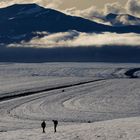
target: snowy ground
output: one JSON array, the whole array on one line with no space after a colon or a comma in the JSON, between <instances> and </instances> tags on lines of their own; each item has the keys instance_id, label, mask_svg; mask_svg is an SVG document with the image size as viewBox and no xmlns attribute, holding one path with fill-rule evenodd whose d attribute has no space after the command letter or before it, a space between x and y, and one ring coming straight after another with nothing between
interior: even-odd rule
<instances>
[{"instance_id":1,"label":"snowy ground","mask_svg":"<svg viewBox=\"0 0 140 140\"><path fill-rule=\"evenodd\" d=\"M119 140L117 139L126 140L140 140L140 79L139 81L140 70L138 69L132 70L135 68L140 68L140 65L136 64L116 64L94 63L51 63L33 64L1 63L0 66L0 140L73 140ZM57 119L59 122L58 132L54 134L53 129L52 119ZM47 126L45 135L43 134L40 125L42 120L46 120ZM137 77L138 78L130 78L126 73L130 73L131 69ZM31 92L31 95L20 97L13 95L22 95ZM9 97L4 99L1 97L8 97Z\"/></svg>"}]
</instances>

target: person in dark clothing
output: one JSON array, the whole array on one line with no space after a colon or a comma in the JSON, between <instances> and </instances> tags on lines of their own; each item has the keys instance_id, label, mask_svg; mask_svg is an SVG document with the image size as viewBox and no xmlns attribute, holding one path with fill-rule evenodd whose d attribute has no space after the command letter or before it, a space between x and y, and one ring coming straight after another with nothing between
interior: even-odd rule
<instances>
[{"instance_id":1,"label":"person in dark clothing","mask_svg":"<svg viewBox=\"0 0 140 140\"><path fill-rule=\"evenodd\" d=\"M45 130L46 124L44 120L41 124L42 130L43 128L43 133L45 133Z\"/></svg>"},{"instance_id":2,"label":"person in dark clothing","mask_svg":"<svg viewBox=\"0 0 140 140\"><path fill-rule=\"evenodd\" d=\"M54 124L54 134L56 132L56 128L58 124L58 121L56 120L52 120Z\"/></svg>"}]
</instances>

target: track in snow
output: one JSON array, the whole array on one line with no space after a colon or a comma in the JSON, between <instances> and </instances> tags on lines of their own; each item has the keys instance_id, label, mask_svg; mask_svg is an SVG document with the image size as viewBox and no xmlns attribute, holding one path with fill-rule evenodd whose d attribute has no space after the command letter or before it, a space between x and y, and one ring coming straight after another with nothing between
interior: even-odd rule
<instances>
[{"instance_id":1,"label":"track in snow","mask_svg":"<svg viewBox=\"0 0 140 140\"><path fill-rule=\"evenodd\" d=\"M106 79L106 80L111 78L105 78L103 79L90 80L88 81L75 83L73 84L64 85L56 87L46 88L41 89L34 91L30 91L20 92L17 94L11 94L13 93L5 94L5 95L0 97L0 101L11 100L9 99L17 98L25 96L28 96L34 94L40 93L42 92L55 90L60 89L71 87L72 87L85 84L94 82ZM123 74L125 75L129 78L140 78L136 75L134 74L138 71L140 71L140 68L131 68L133 69L129 69ZM116 70L118 71L122 69L122 68L118 69ZM117 78L116 76L113 78ZM119 76L118 78L120 78Z\"/></svg>"},{"instance_id":2,"label":"track in snow","mask_svg":"<svg viewBox=\"0 0 140 140\"><path fill-rule=\"evenodd\" d=\"M57 119L63 122L92 122L106 120L114 119L116 118L135 117L140 115L139 107L140 101L140 96L137 90L139 90L139 82L136 80L135 82L127 79L112 79L108 80L99 81L77 86L78 87L70 87L65 89L65 92L62 92L62 90L56 90L42 93L42 95L35 95L34 98L27 97L28 99L14 107L10 111L10 116L15 117L22 119L37 120L42 120L44 119L49 121L53 119ZM132 89L134 93L132 97Z\"/></svg>"},{"instance_id":3,"label":"track in snow","mask_svg":"<svg viewBox=\"0 0 140 140\"><path fill-rule=\"evenodd\" d=\"M10 100L10 99L22 97L31 95L40 93L50 91L61 89L67 88L70 87L76 87L77 86L86 84L98 81L105 80L103 79L97 79L95 80L91 80L89 81L76 83L65 85L60 86L56 87L49 88L33 91L28 91L21 93L10 95L6 95L2 97L0 97L0 101Z\"/></svg>"}]
</instances>

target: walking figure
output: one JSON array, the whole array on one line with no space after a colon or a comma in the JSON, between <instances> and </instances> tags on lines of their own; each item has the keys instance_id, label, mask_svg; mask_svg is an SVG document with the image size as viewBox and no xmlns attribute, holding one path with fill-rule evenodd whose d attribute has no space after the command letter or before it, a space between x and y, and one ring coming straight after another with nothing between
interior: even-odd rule
<instances>
[{"instance_id":1,"label":"walking figure","mask_svg":"<svg viewBox=\"0 0 140 140\"><path fill-rule=\"evenodd\" d=\"M44 120L41 124L42 130L43 128L43 133L45 133L45 130L46 124Z\"/></svg>"},{"instance_id":2,"label":"walking figure","mask_svg":"<svg viewBox=\"0 0 140 140\"><path fill-rule=\"evenodd\" d=\"M58 124L58 121L56 120L52 120L54 124L54 134L56 132L56 128Z\"/></svg>"}]
</instances>

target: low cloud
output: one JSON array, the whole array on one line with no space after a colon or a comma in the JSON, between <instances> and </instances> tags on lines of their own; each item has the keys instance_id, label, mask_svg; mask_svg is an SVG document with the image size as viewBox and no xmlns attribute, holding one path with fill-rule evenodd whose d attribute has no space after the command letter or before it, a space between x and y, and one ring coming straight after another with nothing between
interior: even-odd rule
<instances>
[{"instance_id":1,"label":"low cloud","mask_svg":"<svg viewBox=\"0 0 140 140\"><path fill-rule=\"evenodd\" d=\"M103 11L98 9L94 6L92 6L86 9L82 10L80 10L76 9L76 7L70 8L62 11L65 13L73 16L78 16L91 20L99 23L103 23L109 25L111 24L107 22L104 22L103 18L104 20L104 15Z\"/></svg>"},{"instance_id":2,"label":"low cloud","mask_svg":"<svg viewBox=\"0 0 140 140\"><path fill-rule=\"evenodd\" d=\"M140 17L140 0L128 0L128 1L125 6L122 6L119 2L111 3L107 3L102 10L97 8L98 7L92 6L84 10L79 10L74 7L74 8L67 9L63 12L73 15L75 15L90 19L91 20L97 21L106 24L104 23L109 24L105 19L105 16L110 13L117 14L128 14L133 15L139 17ZM125 17L123 16L124 17L120 17L119 16L116 22L124 23L124 25L135 25L139 24L139 21L132 21L134 20L130 21L125 15Z\"/></svg>"},{"instance_id":3,"label":"low cloud","mask_svg":"<svg viewBox=\"0 0 140 140\"><path fill-rule=\"evenodd\" d=\"M140 0L128 0L125 6L122 6L121 3L117 2L113 3L107 3L104 8L103 11L104 14L112 13L117 14L129 14L140 17Z\"/></svg>"},{"instance_id":4,"label":"low cloud","mask_svg":"<svg viewBox=\"0 0 140 140\"><path fill-rule=\"evenodd\" d=\"M119 46L140 46L140 35L138 34L133 33L123 34L112 33L106 32L101 34L91 33L85 33L74 31L70 31L68 32L56 33L52 34L48 34L43 37L42 38L38 37L33 38L30 42L23 42L22 41L21 46L35 47L40 48L47 48L64 47L79 47L93 46L98 47L107 45L110 46L114 46L112 45Z\"/></svg>"},{"instance_id":5,"label":"low cloud","mask_svg":"<svg viewBox=\"0 0 140 140\"><path fill-rule=\"evenodd\" d=\"M124 25L140 25L140 19L136 19L132 20L132 18L130 21L128 15L120 15L122 16L117 16L116 21L116 22L120 23Z\"/></svg>"},{"instance_id":6,"label":"low cloud","mask_svg":"<svg viewBox=\"0 0 140 140\"><path fill-rule=\"evenodd\" d=\"M116 2L117 3L109 3L105 5L104 12L106 14L112 13L116 14L125 13L126 11L126 10L123 6L122 7L120 3Z\"/></svg>"},{"instance_id":7,"label":"low cloud","mask_svg":"<svg viewBox=\"0 0 140 140\"><path fill-rule=\"evenodd\" d=\"M69 13L73 15L76 15L91 19L97 17L101 17L103 15L102 11L100 11L94 6L92 6L88 8L83 10L78 10L74 7L69 9L67 9L63 12Z\"/></svg>"}]
</instances>

